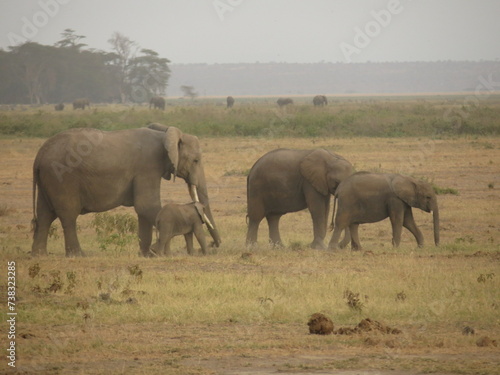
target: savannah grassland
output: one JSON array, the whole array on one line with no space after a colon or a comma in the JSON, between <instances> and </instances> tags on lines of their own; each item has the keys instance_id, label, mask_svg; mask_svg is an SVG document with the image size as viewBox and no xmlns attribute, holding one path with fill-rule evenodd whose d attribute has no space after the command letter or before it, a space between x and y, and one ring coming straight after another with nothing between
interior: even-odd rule
<instances>
[{"instance_id":1,"label":"savannah grassland","mask_svg":"<svg viewBox=\"0 0 500 375\"><path fill-rule=\"evenodd\" d=\"M438 97L336 98L327 108L315 108L304 100L285 110L277 110L270 99L238 100L234 109L225 110L222 99L189 102L170 100L166 112L150 111L144 107L97 106L84 112L69 109L57 114L50 106L38 108L21 107L0 111L0 228L2 311L6 311L7 261L16 261L17 301L16 347L18 372L28 374L209 374L330 373L371 374L500 374L500 348L484 339L485 347L476 343L485 336L500 341L500 203L500 97L490 96L473 103L462 96ZM80 239L87 258L65 259L61 224L55 223L49 243L49 257L30 258L32 205L32 163L38 149L47 137L69 127L92 126L107 130L142 126L153 121L175 126L200 137L212 208L224 243L207 256L187 256L182 236L174 241L172 258L139 258L133 209L119 208L106 214L81 216L78 222ZM287 247L274 250L267 245L267 223L261 223L258 248L245 249L246 175L259 156L277 147L306 148L322 147L345 156L359 170L401 172L432 182L438 191L441 219L441 247L432 246L432 215L414 210L415 218L427 241L421 250L406 230L400 248L392 249L389 221L361 226L359 235L365 250L318 251L307 248L313 233L308 211L283 216L280 230ZM350 335L310 335L307 320L316 311L331 317L336 328L354 326L367 317L403 331L400 335L372 332ZM184 182L162 182L162 200L190 201ZM1 322L1 349L8 349L6 314ZM5 355L1 356L0 373L11 373ZM475 335L463 335L464 327L474 328Z\"/></svg>"}]
</instances>

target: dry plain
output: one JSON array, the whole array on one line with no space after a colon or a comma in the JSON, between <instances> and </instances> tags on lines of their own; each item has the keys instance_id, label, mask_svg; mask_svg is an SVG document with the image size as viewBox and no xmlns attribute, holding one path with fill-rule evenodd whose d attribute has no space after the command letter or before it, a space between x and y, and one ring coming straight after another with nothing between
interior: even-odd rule
<instances>
[{"instance_id":1,"label":"dry plain","mask_svg":"<svg viewBox=\"0 0 500 375\"><path fill-rule=\"evenodd\" d=\"M31 244L30 221L32 217L32 161L44 139L13 138L0 140L0 237L2 289L6 288L7 261L15 261L17 291L16 374L260 374L283 373L306 374L491 374L500 373L500 348L491 341L477 343L483 338L500 341L500 206L500 139L466 136L446 139L412 138L201 138L212 208L224 243L208 256L187 256L181 238L173 242L173 257L149 259L138 257L138 246L133 236L120 244L105 247L92 226L93 214L79 217L79 235L87 258L65 259L61 227L58 222L49 241L49 257L32 259L29 254ZM281 222L282 238L288 246L274 250L267 245L267 223L261 223L258 248L245 250L246 173L259 156L276 147L305 148L322 147L345 156L359 170L399 172L422 178L454 193L438 195L441 217L441 247L432 245L432 215L414 210L416 221L425 236L426 246L420 250L406 230L400 249L392 249L389 221L359 227L364 251L318 251L307 248L312 238L312 224L307 211L286 215ZM337 327L352 327L367 317L403 331L399 334L386 334L374 331L349 335L309 335L307 324L310 315L318 311L329 316ZM186 185L179 179L175 183L162 181L162 200L189 201ZM1 349L8 348L6 314L1 322ZM0 373L13 373L2 354ZM117 208L112 215L134 214L132 209ZM471 327L475 334L465 335L464 328ZM6 311L5 291L0 310Z\"/></svg>"}]
</instances>

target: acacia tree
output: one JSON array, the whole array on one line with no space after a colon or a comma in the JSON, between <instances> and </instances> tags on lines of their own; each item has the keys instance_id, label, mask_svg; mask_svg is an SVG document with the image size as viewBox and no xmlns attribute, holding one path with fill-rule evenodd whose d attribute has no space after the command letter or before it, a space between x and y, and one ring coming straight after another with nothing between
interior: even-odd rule
<instances>
[{"instance_id":1,"label":"acacia tree","mask_svg":"<svg viewBox=\"0 0 500 375\"><path fill-rule=\"evenodd\" d=\"M130 92L130 98L135 102L141 102L148 101L152 96L164 96L170 74L170 70L168 66L169 60L165 58L161 58L158 53L150 49L143 49L140 51L143 55L130 59L129 70Z\"/></svg>"},{"instance_id":2,"label":"acacia tree","mask_svg":"<svg viewBox=\"0 0 500 375\"><path fill-rule=\"evenodd\" d=\"M198 93L194 91L194 87L192 86L188 86L184 85L180 87L184 97L188 97L192 100L199 95L198 94Z\"/></svg>"}]
</instances>

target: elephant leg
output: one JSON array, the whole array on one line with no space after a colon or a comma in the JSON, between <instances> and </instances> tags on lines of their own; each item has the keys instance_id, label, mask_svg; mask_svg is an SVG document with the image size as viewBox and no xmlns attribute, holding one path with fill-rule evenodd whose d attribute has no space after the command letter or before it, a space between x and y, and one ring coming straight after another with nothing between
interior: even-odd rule
<instances>
[{"instance_id":1,"label":"elephant leg","mask_svg":"<svg viewBox=\"0 0 500 375\"><path fill-rule=\"evenodd\" d=\"M72 216L64 216L60 218L64 233L66 256L69 257L84 256L79 243L77 236L76 223L77 216L70 215Z\"/></svg>"},{"instance_id":2,"label":"elephant leg","mask_svg":"<svg viewBox=\"0 0 500 375\"><path fill-rule=\"evenodd\" d=\"M360 225L356 223L349 225L349 229L351 237L351 249L355 251L360 249L361 251L362 247L360 243L358 231Z\"/></svg>"},{"instance_id":3,"label":"elephant leg","mask_svg":"<svg viewBox=\"0 0 500 375\"><path fill-rule=\"evenodd\" d=\"M328 248L331 250L335 250L339 248L339 241L342 230L339 226L340 225L335 225L334 229Z\"/></svg>"},{"instance_id":4,"label":"elephant leg","mask_svg":"<svg viewBox=\"0 0 500 375\"><path fill-rule=\"evenodd\" d=\"M259 224L262 219L259 220L249 219L248 229L247 230L246 245L249 246L256 244L257 240Z\"/></svg>"},{"instance_id":5,"label":"elephant leg","mask_svg":"<svg viewBox=\"0 0 500 375\"><path fill-rule=\"evenodd\" d=\"M424 238L421 232L417 226L414 220L411 207L406 207L405 210L404 215L403 226L409 230L414 236L417 242L419 248L424 246Z\"/></svg>"},{"instance_id":6,"label":"elephant leg","mask_svg":"<svg viewBox=\"0 0 500 375\"><path fill-rule=\"evenodd\" d=\"M152 239L152 233L153 225L151 221L146 217L142 215L138 215L139 237L139 242L141 253L141 255L147 257L152 255L149 250L151 245Z\"/></svg>"},{"instance_id":7,"label":"elephant leg","mask_svg":"<svg viewBox=\"0 0 500 375\"><path fill-rule=\"evenodd\" d=\"M160 248L161 249L163 250L163 255L166 256L170 256L171 254L170 246L172 237L171 238L170 236L166 238Z\"/></svg>"},{"instance_id":8,"label":"elephant leg","mask_svg":"<svg viewBox=\"0 0 500 375\"><path fill-rule=\"evenodd\" d=\"M330 200L330 196L324 197L311 187L304 187L304 190L307 206L310 212L313 223L313 229L314 239L310 246L315 249L325 249L324 241L326 234Z\"/></svg>"},{"instance_id":9,"label":"elephant leg","mask_svg":"<svg viewBox=\"0 0 500 375\"><path fill-rule=\"evenodd\" d=\"M45 199L39 198L37 201L37 218L35 223L34 221L34 232L32 248L31 255L36 256L47 255L47 243L49 231L52 223L56 218L56 214L51 210L49 208Z\"/></svg>"},{"instance_id":10,"label":"elephant leg","mask_svg":"<svg viewBox=\"0 0 500 375\"><path fill-rule=\"evenodd\" d=\"M283 244L280 236L279 227L279 221L281 217L281 215L273 214L274 215L270 215L266 216L267 222L268 222L269 232L269 239L270 243L274 246L283 246Z\"/></svg>"},{"instance_id":11,"label":"elephant leg","mask_svg":"<svg viewBox=\"0 0 500 375\"><path fill-rule=\"evenodd\" d=\"M184 235L184 236L186 243L187 254L192 255L194 254L193 237L193 232L190 232Z\"/></svg>"},{"instance_id":12,"label":"elephant leg","mask_svg":"<svg viewBox=\"0 0 500 375\"><path fill-rule=\"evenodd\" d=\"M339 246L342 250L343 249L348 245L351 240L351 236L349 228L347 227L344 232L344 237L342 241L340 242Z\"/></svg>"},{"instance_id":13,"label":"elephant leg","mask_svg":"<svg viewBox=\"0 0 500 375\"><path fill-rule=\"evenodd\" d=\"M207 246L206 241L205 234L201 225L200 225L196 227L195 228L194 233L198 242L200 243L201 249L202 254L206 255L207 253Z\"/></svg>"},{"instance_id":14,"label":"elephant leg","mask_svg":"<svg viewBox=\"0 0 500 375\"><path fill-rule=\"evenodd\" d=\"M404 216L403 212L399 212L401 211L399 210L394 211L390 213L390 219L392 227L393 236L392 241L393 247L399 247L400 244L402 231Z\"/></svg>"}]
</instances>

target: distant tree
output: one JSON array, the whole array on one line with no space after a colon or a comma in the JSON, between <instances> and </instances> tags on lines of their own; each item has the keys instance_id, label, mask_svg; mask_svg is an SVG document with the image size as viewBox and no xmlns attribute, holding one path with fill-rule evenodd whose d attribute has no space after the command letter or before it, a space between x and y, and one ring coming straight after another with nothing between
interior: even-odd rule
<instances>
[{"instance_id":1,"label":"distant tree","mask_svg":"<svg viewBox=\"0 0 500 375\"><path fill-rule=\"evenodd\" d=\"M110 43L115 56L114 64L117 68L116 72L119 86L120 99L122 103L127 101L127 92L129 91L130 83L129 78L130 62L135 56L138 47L136 42L132 41L128 37L116 31L108 41Z\"/></svg>"},{"instance_id":2,"label":"distant tree","mask_svg":"<svg viewBox=\"0 0 500 375\"><path fill-rule=\"evenodd\" d=\"M80 40L86 38L85 36L81 35L77 35L75 34L75 30L71 29L67 28L69 29L66 29L61 33L62 39L54 44L56 47L65 48L74 48L78 50L82 48L83 47L87 46L87 44L81 43L79 43Z\"/></svg>"},{"instance_id":3,"label":"distant tree","mask_svg":"<svg viewBox=\"0 0 500 375\"><path fill-rule=\"evenodd\" d=\"M184 85L180 87L184 97L188 97L192 99L192 100L199 95L198 94L198 93L194 91L194 87L192 86L186 86Z\"/></svg>"},{"instance_id":4,"label":"distant tree","mask_svg":"<svg viewBox=\"0 0 500 375\"><path fill-rule=\"evenodd\" d=\"M161 96L165 94L166 89L170 75L170 70L168 66L169 60L165 58L161 58L158 53L150 49L142 49L140 52L144 55L135 57L130 60L128 78L130 82L130 98L135 102L145 102L155 96Z\"/></svg>"}]
</instances>

